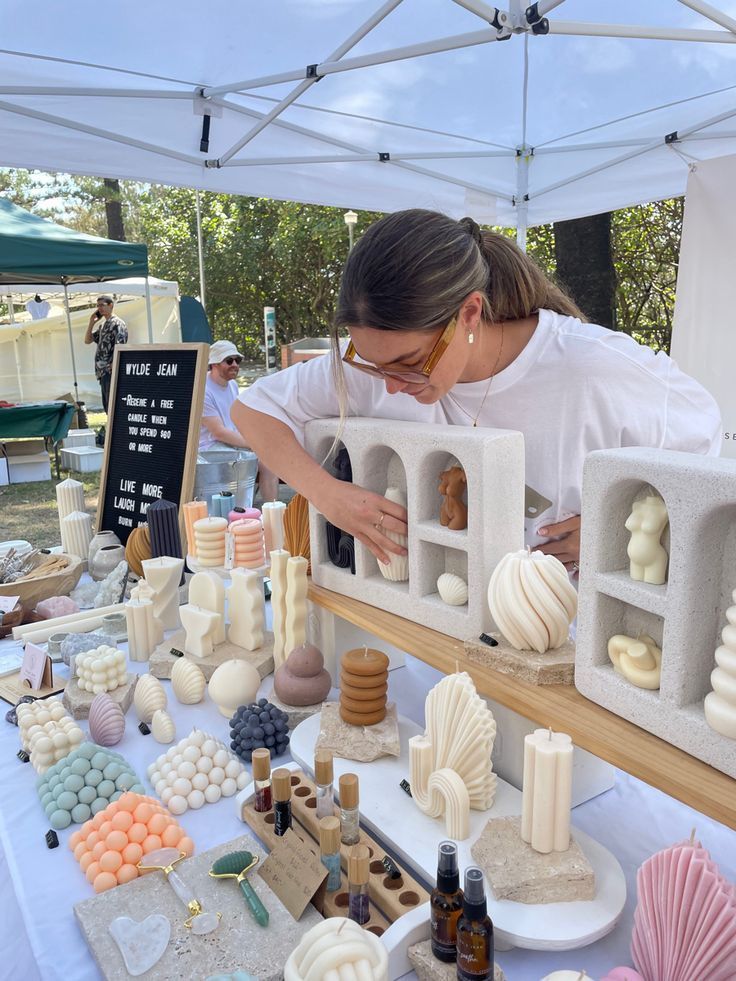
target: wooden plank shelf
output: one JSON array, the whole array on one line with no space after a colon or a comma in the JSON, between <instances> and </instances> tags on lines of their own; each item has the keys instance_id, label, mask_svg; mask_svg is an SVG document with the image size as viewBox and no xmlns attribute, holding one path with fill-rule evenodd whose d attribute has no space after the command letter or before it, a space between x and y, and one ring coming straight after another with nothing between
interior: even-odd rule
<instances>
[{"instance_id":1,"label":"wooden plank shelf","mask_svg":"<svg viewBox=\"0 0 736 981\"><path fill-rule=\"evenodd\" d=\"M479 693L500 703L539 725L568 733L575 744L665 793L731 828L736 829L736 781L686 753L585 698L572 686L535 686L472 661L466 655L460 641L377 608L310 583L309 598L312 602L445 673L463 670L471 676Z\"/></svg>"}]
</instances>

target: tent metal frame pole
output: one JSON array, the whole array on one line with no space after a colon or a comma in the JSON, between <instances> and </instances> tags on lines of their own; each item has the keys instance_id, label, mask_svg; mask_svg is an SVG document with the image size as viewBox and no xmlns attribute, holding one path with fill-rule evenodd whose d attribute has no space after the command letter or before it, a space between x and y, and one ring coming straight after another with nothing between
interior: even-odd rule
<instances>
[{"instance_id":1,"label":"tent metal frame pole","mask_svg":"<svg viewBox=\"0 0 736 981\"><path fill-rule=\"evenodd\" d=\"M631 152L624 154L604 163L549 185L535 192L533 196L535 199L554 190L576 182L652 150L667 146L666 142L660 138L656 141ZM736 116L736 108L693 125L681 131L677 131L677 142L683 140L691 136L700 130L709 127L729 118Z\"/></svg>"},{"instance_id":2,"label":"tent metal frame pole","mask_svg":"<svg viewBox=\"0 0 736 981\"><path fill-rule=\"evenodd\" d=\"M222 166L246 145L317 81L319 77L316 73L304 79L245 135L225 152L217 161L217 166ZM336 62L366 36L390 13L400 4L403 0L388 0L381 7L340 45L333 52L328 58L328 62Z\"/></svg>"},{"instance_id":3,"label":"tent metal frame pole","mask_svg":"<svg viewBox=\"0 0 736 981\"><path fill-rule=\"evenodd\" d=\"M72 325L69 302L69 295L67 283L63 282L64 292L64 302L69 338L74 384L75 400L78 404L79 400L78 382Z\"/></svg>"},{"instance_id":4,"label":"tent metal frame pole","mask_svg":"<svg viewBox=\"0 0 736 981\"><path fill-rule=\"evenodd\" d=\"M200 286L200 300L202 307L206 310L205 280L203 254L202 228L201 217L200 192L198 188L195 191L197 239L198 261Z\"/></svg>"},{"instance_id":5,"label":"tent metal frame pole","mask_svg":"<svg viewBox=\"0 0 736 981\"><path fill-rule=\"evenodd\" d=\"M16 337L14 341L14 352L16 368L17 384L21 402L24 401L24 395L22 379L21 360L19 349L20 338Z\"/></svg>"},{"instance_id":6,"label":"tent metal frame pole","mask_svg":"<svg viewBox=\"0 0 736 981\"><path fill-rule=\"evenodd\" d=\"M45 96L43 95L89 98L93 97L112 98L157 99L187 100L192 101L199 97L195 90L149 89L93 88L66 86L0 86L0 95Z\"/></svg>"},{"instance_id":7,"label":"tent metal frame pole","mask_svg":"<svg viewBox=\"0 0 736 981\"><path fill-rule=\"evenodd\" d=\"M680 3L730 31L736 33L736 21L725 13L702 0L679 0Z\"/></svg>"},{"instance_id":8,"label":"tent metal frame pole","mask_svg":"<svg viewBox=\"0 0 736 981\"><path fill-rule=\"evenodd\" d=\"M498 32L493 29L475 31L426 42L422 42L377 53L346 59L340 61L319 63L311 67L317 79L328 75L428 55L491 42L498 40ZM293 71L270 76L265 76L241 81L222 86L202 88L201 95L206 98L222 94L238 92L285 82L303 80L305 76L305 68L300 68Z\"/></svg>"},{"instance_id":9,"label":"tent metal frame pole","mask_svg":"<svg viewBox=\"0 0 736 981\"><path fill-rule=\"evenodd\" d=\"M65 118L20 106L0 100L0 110L45 122L64 128L84 133L114 142L144 150L160 156L164 156L201 167L202 162L200 158L131 138L122 136L100 128L80 123Z\"/></svg>"},{"instance_id":10,"label":"tent metal frame pole","mask_svg":"<svg viewBox=\"0 0 736 981\"><path fill-rule=\"evenodd\" d=\"M549 25L549 35L593 36L654 40L723 43L736 43L736 35L727 31L650 27L641 25L595 24L587 22L579 22L550 20Z\"/></svg>"},{"instance_id":11,"label":"tent metal frame pole","mask_svg":"<svg viewBox=\"0 0 736 981\"><path fill-rule=\"evenodd\" d=\"M539 17L543 17L554 9L562 4L566 0L539 0L536 4L536 11Z\"/></svg>"},{"instance_id":12,"label":"tent metal frame pole","mask_svg":"<svg viewBox=\"0 0 736 981\"><path fill-rule=\"evenodd\" d=\"M149 343L153 344L153 334L152 311L149 276L147 272L145 279L145 295L147 319L148 335Z\"/></svg>"},{"instance_id":13,"label":"tent metal frame pole","mask_svg":"<svg viewBox=\"0 0 736 981\"><path fill-rule=\"evenodd\" d=\"M485 0L453 0L454 3L481 18L494 26L501 25L505 28L510 29L510 24L508 12L500 9L485 2Z\"/></svg>"},{"instance_id":14,"label":"tent metal frame pole","mask_svg":"<svg viewBox=\"0 0 736 981\"><path fill-rule=\"evenodd\" d=\"M361 163L365 162L376 163L380 162L379 153L367 153L278 157L255 157L229 162L228 167L241 167L320 164L329 163ZM512 159L515 154L514 150L506 151L446 151L406 153L391 153L389 162L420 160L507 158Z\"/></svg>"}]
</instances>

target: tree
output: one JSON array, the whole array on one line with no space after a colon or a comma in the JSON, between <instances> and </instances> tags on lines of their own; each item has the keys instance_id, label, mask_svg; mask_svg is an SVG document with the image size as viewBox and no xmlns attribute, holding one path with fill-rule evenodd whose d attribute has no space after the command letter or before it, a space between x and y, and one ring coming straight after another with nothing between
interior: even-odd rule
<instances>
[{"instance_id":1,"label":"tree","mask_svg":"<svg viewBox=\"0 0 736 981\"><path fill-rule=\"evenodd\" d=\"M121 202L120 184L117 179L104 178L103 181L106 217L108 230L107 238L119 241L126 241Z\"/></svg>"}]
</instances>

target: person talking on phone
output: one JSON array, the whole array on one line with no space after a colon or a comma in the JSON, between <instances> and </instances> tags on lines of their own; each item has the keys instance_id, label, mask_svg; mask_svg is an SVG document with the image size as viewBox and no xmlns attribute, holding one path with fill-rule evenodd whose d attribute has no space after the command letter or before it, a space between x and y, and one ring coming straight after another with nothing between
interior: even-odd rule
<instances>
[{"instance_id":1,"label":"person talking on phone","mask_svg":"<svg viewBox=\"0 0 736 981\"><path fill-rule=\"evenodd\" d=\"M97 345L95 355L95 374L100 385L104 411L108 413L108 405L114 349L117 344L126 344L128 340L128 330L124 321L113 314L113 298L107 294L97 298L96 310L91 314L84 341L88 345L93 343Z\"/></svg>"},{"instance_id":2,"label":"person talking on phone","mask_svg":"<svg viewBox=\"0 0 736 981\"><path fill-rule=\"evenodd\" d=\"M666 355L639 344L629 335L586 322L579 308L507 237L481 229L470 217L458 221L436 212L416 209L390 214L370 226L351 250L344 269L333 325L332 358L320 357L261 379L240 395L231 412L236 426L265 463L313 504L333 524L354 536L380 560L404 551L386 533L408 534L406 509L374 492L334 478L303 450L304 426L311 419L350 415L417 422L521 431L524 437L528 505L525 523L526 545L556 556L574 574L580 555L581 486L585 457L593 450L637 446L719 455L721 419L715 400ZM338 330L348 331L351 343L338 339Z\"/></svg>"}]
</instances>

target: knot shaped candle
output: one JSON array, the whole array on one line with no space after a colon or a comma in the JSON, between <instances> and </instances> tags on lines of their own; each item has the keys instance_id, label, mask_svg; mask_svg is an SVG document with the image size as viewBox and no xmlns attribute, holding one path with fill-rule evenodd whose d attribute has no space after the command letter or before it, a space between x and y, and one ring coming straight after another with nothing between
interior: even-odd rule
<instances>
[{"instance_id":1,"label":"knot shaped candle","mask_svg":"<svg viewBox=\"0 0 736 981\"><path fill-rule=\"evenodd\" d=\"M630 577L635 580L658 585L664 584L666 580L668 557L667 550L660 544L660 539L669 522L666 506L661 497L649 494L645 499L634 501L631 512L625 523L625 528L632 533L626 550L630 560Z\"/></svg>"},{"instance_id":2,"label":"knot shaped candle","mask_svg":"<svg viewBox=\"0 0 736 981\"><path fill-rule=\"evenodd\" d=\"M292 706L312 705L324 701L332 685L330 674L324 667L324 660L321 651L314 645L305 643L292 650L286 661L276 672L274 678L274 690L278 698L287 705Z\"/></svg>"},{"instance_id":3,"label":"knot shaped candle","mask_svg":"<svg viewBox=\"0 0 736 981\"><path fill-rule=\"evenodd\" d=\"M228 528L234 539L234 566L251 569L259 569L265 567L265 556L263 527L260 519L246 518L233 521Z\"/></svg>"},{"instance_id":4,"label":"knot shaped candle","mask_svg":"<svg viewBox=\"0 0 736 981\"><path fill-rule=\"evenodd\" d=\"M386 712L387 686L389 659L383 652L365 647L346 652L341 659L340 695L339 710L341 719L350 725L363 726L374 725L384 720Z\"/></svg>"},{"instance_id":5,"label":"knot shaped candle","mask_svg":"<svg viewBox=\"0 0 736 981\"><path fill-rule=\"evenodd\" d=\"M635 966L642 976L650 981L727 981L733 977L736 963L736 888L724 878L706 850L695 840L679 843L655 854L644 862L637 872L637 900L631 944L631 951Z\"/></svg>"},{"instance_id":6,"label":"knot shaped candle","mask_svg":"<svg viewBox=\"0 0 736 981\"><path fill-rule=\"evenodd\" d=\"M199 564L206 567L219 567L224 565L225 557L225 537L228 525L227 519L222 517L206 517L194 522L194 535L196 551L196 558Z\"/></svg>"},{"instance_id":7,"label":"knot shaped candle","mask_svg":"<svg viewBox=\"0 0 736 981\"><path fill-rule=\"evenodd\" d=\"M307 932L288 958L284 968L284 981L341 981L352 978L361 981L388 981L388 953L378 937L363 929L353 920L341 917L332 917L317 925Z\"/></svg>"},{"instance_id":8,"label":"knot shaped candle","mask_svg":"<svg viewBox=\"0 0 736 981\"><path fill-rule=\"evenodd\" d=\"M716 649L715 658L717 666L711 674L710 680L713 690L705 697L704 710L706 721L716 731L732 739L736 739L736 604L726 610L727 623L722 632L722 645ZM736 603L736 589L732 594L732 600Z\"/></svg>"},{"instance_id":9,"label":"knot shaped candle","mask_svg":"<svg viewBox=\"0 0 736 981\"><path fill-rule=\"evenodd\" d=\"M125 652L109 646L102 646L75 655L74 667L79 688L84 691L99 694L111 691L125 684L127 679L126 657Z\"/></svg>"},{"instance_id":10,"label":"knot shaped candle","mask_svg":"<svg viewBox=\"0 0 736 981\"><path fill-rule=\"evenodd\" d=\"M425 702L425 734L409 739L410 761L410 780L413 798L421 811L437 818L444 810L447 835L457 840L467 839L469 832L469 809L486 810L493 804L496 788L496 775L492 772L491 755L496 733L496 725L492 714L478 694L469 675L463 672L444 677L430 692Z\"/></svg>"},{"instance_id":11,"label":"knot shaped candle","mask_svg":"<svg viewBox=\"0 0 736 981\"><path fill-rule=\"evenodd\" d=\"M562 563L553 556L524 549L506 554L495 568L488 585L488 604L494 621L508 642L518 650L534 650L540 653L559 647L567 641L570 625L577 613L577 594Z\"/></svg>"},{"instance_id":12,"label":"knot shaped candle","mask_svg":"<svg viewBox=\"0 0 736 981\"><path fill-rule=\"evenodd\" d=\"M651 637L643 635L636 638L625 635L615 635L608 642L608 654L616 672L622 675L632 684L642 689L657 690L660 686L662 652Z\"/></svg>"}]
</instances>

